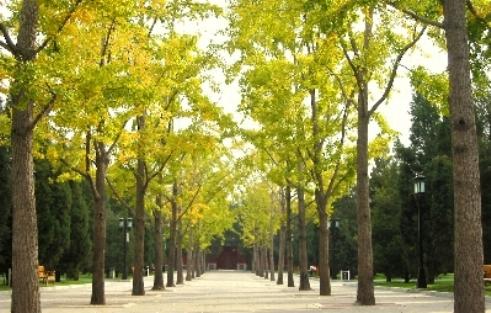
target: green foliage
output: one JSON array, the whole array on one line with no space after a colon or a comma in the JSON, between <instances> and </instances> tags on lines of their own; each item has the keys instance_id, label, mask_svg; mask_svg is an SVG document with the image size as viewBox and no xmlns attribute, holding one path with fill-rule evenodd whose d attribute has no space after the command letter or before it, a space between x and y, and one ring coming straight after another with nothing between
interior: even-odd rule
<instances>
[{"instance_id":1,"label":"green foliage","mask_svg":"<svg viewBox=\"0 0 491 313\"><path fill-rule=\"evenodd\" d=\"M56 266L58 265L63 253L70 245L70 237L72 201L70 186L66 183L58 183L53 180L57 176L50 165L46 160L36 161L36 203L38 220L39 242L39 263L50 269L56 270Z\"/></svg>"},{"instance_id":2,"label":"green foliage","mask_svg":"<svg viewBox=\"0 0 491 313\"><path fill-rule=\"evenodd\" d=\"M59 266L55 270L64 271L68 279L78 280L81 272L86 272L89 268L88 264L90 263L89 258L91 254L91 242L90 211L90 199L88 196L88 185L84 182L71 181L69 184L71 189L72 199L72 203L70 215L70 233L69 246L64 252Z\"/></svg>"}]
</instances>

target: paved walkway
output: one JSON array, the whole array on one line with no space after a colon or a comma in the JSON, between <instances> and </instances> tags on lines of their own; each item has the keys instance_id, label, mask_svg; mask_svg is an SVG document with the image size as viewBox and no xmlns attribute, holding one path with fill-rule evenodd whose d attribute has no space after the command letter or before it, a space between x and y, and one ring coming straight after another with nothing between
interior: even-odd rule
<instances>
[{"instance_id":1,"label":"paved walkway","mask_svg":"<svg viewBox=\"0 0 491 313\"><path fill-rule=\"evenodd\" d=\"M244 272L221 271L206 273L203 277L163 292L154 292L149 290L153 281L149 277L145 282L148 291L146 295L138 297L131 296L131 282L106 282L107 306L92 306L88 304L90 297L90 285L63 286L42 288L43 313L87 313L91 312L146 313L185 313L224 313L257 312L265 313L278 312L284 313L311 312L371 313L375 312L398 313L444 313L453 311L453 299L446 294L435 296L425 293L412 293L381 289L376 290L377 306L366 307L354 305L356 290L356 285L332 282L333 295L329 297L318 297L318 280L312 280L311 284L314 290L300 293L297 288L288 288ZM0 292L0 312L10 312L10 293ZM486 313L491 313L491 305L488 301Z\"/></svg>"}]
</instances>

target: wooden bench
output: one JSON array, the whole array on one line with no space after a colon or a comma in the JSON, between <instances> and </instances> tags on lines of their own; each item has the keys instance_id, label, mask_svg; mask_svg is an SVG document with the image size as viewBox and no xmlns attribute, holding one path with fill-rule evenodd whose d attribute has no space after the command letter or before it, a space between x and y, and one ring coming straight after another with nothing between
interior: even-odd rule
<instances>
[{"instance_id":1,"label":"wooden bench","mask_svg":"<svg viewBox=\"0 0 491 313\"><path fill-rule=\"evenodd\" d=\"M45 285L48 285L49 282L53 282L54 285L55 280L55 276L56 272L54 271L50 271L46 270L44 266L40 265L39 265L37 269L37 273L38 279L42 281Z\"/></svg>"},{"instance_id":2,"label":"wooden bench","mask_svg":"<svg viewBox=\"0 0 491 313\"><path fill-rule=\"evenodd\" d=\"M485 284L487 283L491 283L491 265L483 265L484 279Z\"/></svg>"}]
</instances>

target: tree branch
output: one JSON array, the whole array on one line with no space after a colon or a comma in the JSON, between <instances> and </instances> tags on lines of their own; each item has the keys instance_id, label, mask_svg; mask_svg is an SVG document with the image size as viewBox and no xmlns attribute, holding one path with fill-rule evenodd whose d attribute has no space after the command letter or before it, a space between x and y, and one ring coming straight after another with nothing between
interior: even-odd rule
<instances>
[{"instance_id":1,"label":"tree branch","mask_svg":"<svg viewBox=\"0 0 491 313\"><path fill-rule=\"evenodd\" d=\"M161 173L164 169L166 165L170 159L173 153L172 151L167 157L163 163L156 169L154 169L152 174L150 175L147 174L147 177L144 186L145 191L151 181Z\"/></svg>"},{"instance_id":2,"label":"tree branch","mask_svg":"<svg viewBox=\"0 0 491 313\"><path fill-rule=\"evenodd\" d=\"M400 63L402 59L408 50L412 48L422 36L426 30L427 26L424 26L414 39L405 46L399 53L393 65L389 80L384 91L384 92L380 98L373 106L368 113L369 118L387 98L392 88L397 72Z\"/></svg>"},{"instance_id":3,"label":"tree branch","mask_svg":"<svg viewBox=\"0 0 491 313\"><path fill-rule=\"evenodd\" d=\"M182 211L181 210L181 214L178 216L176 221L180 221L182 218L184 216L194 203L200 191L203 184L202 183L198 185L198 187L191 200L188 204L186 208Z\"/></svg>"},{"instance_id":4,"label":"tree branch","mask_svg":"<svg viewBox=\"0 0 491 313\"><path fill-rule=\"evenodd\" d=\"M340 40L340 44L342 48L343 52L343 53L349 65L352 70L356 80L358 88L361 90L363 89L363 82L360 76L360 72L358 68L354 63L350 56L349 56L347 48L345 43L341 38Z\"/></svg>"},{"instance_id":5,"label":"tree branch","mask_svg":"<svg viewBox=\"0 0 491 313\"><path fill-rule=\"evenodd\" d=\"M47 37L43 42L36 50L36 54L40 52L41 51L60 34L66 25L77 9L82 2L84 0L77 0L73 6L69 11L55 33L53 37Z\"/></svg>"},{"instance_id":6,"label":"tree branch","mask_svg":"<svg viewBox=\"0 0 491 313\"><path fill-rule=\"evenodd\" d=\"M4 24L0 22L0 30L6 42L0 41L0 45L3 47L15 56L17 55L17 47L15 43L13 41L9 33L7 28Z\"/></svg>"},{"instance_id":7,"label":"tree branch","mask_svg":"<svg viewBox=\"0 0 491 313\"><path fill-rule=\"evenodd\" d=\"M57 94L48 87L50 90L49 91L51 94L51 98L48 102L39 113L35 116L33 120L29 123L28 128L32 130L42 118L48 114L52 109L53 108L57 98Z\"/></svg>"},{"instance_id":8,"label":"tree branch","mask_svg":"<svg viewBox=\"0 0 491 313\"><path fill-rule=\"evenodd\" d=\"M101 57L99 65L102 67L105 63L105 57L107 54L107 53L109 46L111 35L115 28L115 18L113 18L111 22L111 24L109 28L105 38L104 39L101 50Z\"/></svg>"},{"instance_id":9,"label":"tree branch","mask_svg":"<svg viewBox=\"0 0 491 313\"><path fill-rule=\"evenodd\" d=\"M106 177L106 181L111 190L113 194L120 204L126 208L130 213L132 210L132 209L127 203L127 201L125 201L121 198L119 194L116 190L111 182L108 177Z\"/></svg>"},{"instance_id":10,"label":"tree branch","mask_svg":"<svg viewBox=\"0 0 491 313\"><path fill-rule=\"evenodd\" d=\"M400 8L394 3L389 2L388 5L398 10L407 15L415 20L424 24L433 26L442 29L444 29L444 24L431 19L420 15L413 11L406 9Z\"/></svg>"},{"instance_id":11,"label":"tree branch","mask_svg":"<svg viewBox=\"0 0 491 313\"><path fill-rule=\"evenodd\" d=\"M114 149L120 138L128 120L124 121L120 130L114 139L112 143L107 151L108 154L112 153L112 152Z\"/></svg>"},{"instance_id":12,"label":"tree branch","mask_svg":"<svg viewBox=\"0 0 491 313\"><path fill-rule=\"evenodd\" d=\"M95 183L92 177L89 173L90 172L85 172L77 168L72 166L64 159L60 159L60 162L64 164L72 171L77 173L83 177L88 181L92 191L94 198L98 199L100 196L96 188Z\"/></svg>"},{"instance_id":13,"label":"tree branch","mask_svg":"<svg viewBox=\"0 0 491 313\"><path fill-rule=\"evenodd\" d=\"M467 0L466 3L468 9L476 19L488 27L488 29L490 28L489 23L491 22L488 22L486 17L484 17L480 16L473 5L471 0ZM488 13L488 17L489 19L489 15Z\"/></svg>"}]
</instances>

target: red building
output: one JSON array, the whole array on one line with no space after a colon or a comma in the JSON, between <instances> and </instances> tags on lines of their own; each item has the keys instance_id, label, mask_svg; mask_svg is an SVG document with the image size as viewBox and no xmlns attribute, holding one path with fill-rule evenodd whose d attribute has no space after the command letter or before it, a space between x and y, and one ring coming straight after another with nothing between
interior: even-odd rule
<instances>
[{"instance_id":1,"label":"red building","mask_svg":"<svg viewBox=\"0 0 491 313\"><path fill-rule=\"evenodd\" d=\"M208 265L209 269L214 269L212 268L221 269L235 270L239 269L246 270L246 266L247 262L246 258L241 254L238 248L234 247L224 246L219 250L218 254L212 255L208 255L207 260Z\"/></svg>"}]
</instances>

